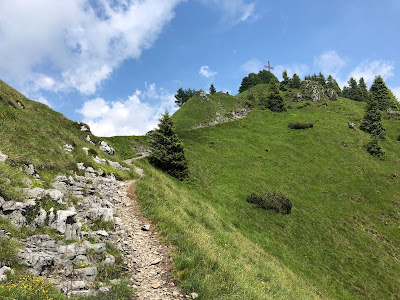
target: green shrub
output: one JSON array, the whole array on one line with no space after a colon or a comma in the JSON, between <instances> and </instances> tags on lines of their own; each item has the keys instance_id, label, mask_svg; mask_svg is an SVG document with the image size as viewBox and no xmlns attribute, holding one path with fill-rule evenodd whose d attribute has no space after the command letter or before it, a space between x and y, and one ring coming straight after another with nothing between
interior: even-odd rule
<instances>
[{"instance_id":1,"label":"green shrub","mask_svg":"<svg viewBox=\"0 0 400 300\"><path fill-rule=\"evenodd\" d=\"M89 155L94 157L98 156L98 155L97 151L91 148L88 150L88 153Z\"/></svg>"},{"instance_id":2,"label":"green shrub","mask_svg":"<svg viewBox=\"0 0 400 300\"><path fill-rule=\"evenodd\" d=\"M289 123L288 126L288 128L293 129L302 129L313 128L313 123Z\"/></svg>"},{"instance_id":3,"label":"green shrub","mask_svg":"<svg viewBox=\"0 0 400 300\"><path fill-rule=\"evenodd\" d=\"M20 243L16 240L12 238L3 238L1 239L0 240L0 267L6 265L10 266L11 265L16 262L17 258L18 250L19 252Z\"/></svg>"},{"instance_id":4,"label":"green shrub","mask_svg":"<svg viewBox=\"0 0 400 300\"><path fill-rule=\"evenodd\" d=\"M259 195L254 193L250 194L247 198L247 202L254 204L260 208L265 209L273 210L278 213L285 214L291 214L292 204L289 198L280 192L272 191L274 192L268 192L263 195Z\"/></svg>"}]
</instances>

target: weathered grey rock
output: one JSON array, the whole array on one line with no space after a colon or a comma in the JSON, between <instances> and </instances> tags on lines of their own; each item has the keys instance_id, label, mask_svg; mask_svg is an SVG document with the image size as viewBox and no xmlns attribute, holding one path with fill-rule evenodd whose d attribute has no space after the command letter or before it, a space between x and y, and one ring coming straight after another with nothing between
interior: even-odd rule
<instances>
[{"instance_id":1,"label":"weathered grey rock","mask_svg":"<svg viewBox=\"0 0 400 300\"><path fill-rule=\"evenodd\" d=\"M5 275L0 275L0 282L7 280L7 276Z\"/></svg>"},{"instance_id":2,"label":"weathered grey rock","mask_svg":"<svg viewBox=\"0 0 400 300\"><path fill-rule=\"evenodd\" d=\"M5 201L4 203L3 201L2 208L3 212L8 212L18 210L22 210L27 205L23 205L25 204L21 202L9 201Z\"/></svg>"},{"instance_id":3,"label":"weathered grey rock","mask_svg":"<svg viewBox=\"0 0 400 300\"><path fill-rule=\"evenodd\" d=\"M76 223L66 225L65 234L65 239L75 239L79 240L81 237L81 231L82 225L80 222L76 222Z\"/></svg>"},{"instance_id":4,"label":"weathered grey rock","mask_svg":"<svg viewBox=\"0 0 400 300\"><path fill-rule=\"evenodd\" d=\"M0 268L0 275L5 275L9 272L11 272L11 268L7 266L2 266L4 267Z\"/></svg>"},{"instance_id":5,"label":"weathered grey rock","mask_svg":"<svg viewBox=\"0 0 400 300\"><path fill-rule=\"evenodd\" d=\"M328 88L327 93L328 96L331 101L336 101L338 97L338 95L336 91L334 89Z\"/></svg>"},{"instance_id":6,"label":"weathered grey rock","mask_svg":"<svg viewBox=\"0 0 400 300\"><path fill-rule=\"evenodd\" d=\"M95 162L101 164L106 164L107 160L106 159L102 159L97 156L96 157L92 157Z\"/></svg>"},{"instance_id":7,"label":"weathered grey rock","mask_svg":"<svg viewBox=\"0 0 400 300\"><path fill-rule=\"evenodd\" d=\"M85 170L90 173L95 173L95 170L91 167L89 167Z\"/></svg>"},{"instance_id":8,"label":"weathered grey rock","mask_svg":"<svg viewBox=\"0 0 400 300\"><path fill-rule=\"evenodd\" d=\"M348 127L351 129L356 129L356 125L355 124L350 122L349 124L348 122Z\"/></svg>"},{"instance_id":9,"label":"weathered grey rock","mask_svg":"<svg viewBox=\"0 0 400 300\"><path fill-rule=\"evenodd\" d=\"M25 172L29 175L33 175L37 173L37 171L33 165L34 164L29 164L31 163L25 165Z\"/></svg>"},{"instance_id":10,"label":"weathered grey rock","mask_svg":"<svg viewBox=\"0 0 400 300\"><path fill-rule=\"evenodd\" d=\"M47 212L42 208L41 207L38 215L32 223L31 225L35 228L36 227L38 227L46 225Z\"/></svg>"},{"instance_id":11,"label":"weathered grey rock","mask_svg":"<svg viewBox=\"0 0 400 300\"><path fill-rule=\"evenodd\" d=\"M64 146L63 144L63 149L66 153L71 154L73 149L75 148L73 146L69 144L65 144Z\"/></svg>"},{"instance_id":12,"label":"weathered grey rock","mask_svg":"<svg viewBox=\"0 0 400 300\"><path fill-rule=\"evenodd\" d=\"M58 189L54 189L46 190L42 188L35 188L31 189L27 188L24 188L23 191L26 196L32 198L36 198L41 199L45 196L48 195L52 200L57 202L58 203L63 203L64 198L64 194L59 190Z\"/></svg>"},{"instance_id":13,"label":"weathered grey rock","mask_svg":"<svg viewBox=\"0 0 400 300\"><path fill-rule=\"evenodd\" d=\"M65 210L58 210L57 213L56 219L50 226L55 229L62 234L65 234L66 229L68 224L70 225L76 223L76 222L73 217L77 214L75 211Z\"/></svg>"},{"instance_id":14,"label":"weathered grey rock","mask_svg":"<svg viewBox=\"0 0 400 300\"><path fill-rule=\"evenodd\" d=\"M112 147L107 144L107 142L103 141L101 141L100 144L99 149L105 152L110 155L114 155L115 151Z\"/></svg>"},{"instance_id":15,"label":"weathered grey rock","mask_svg":"<svg viewBox=\"0 0 400 300\"><path fill-rule=\"evenodd\" d=\"M93 220L100 219L107 222L113 222L114 220L114 215L113 217L114 211L112 208L93 208L95 209L90 209L87 214L89 219Z\"/></svg>"},{"instance_id":16,"label":"weathered grey rock","mask_svg":"<svg viewBox=\"0 0 400 300\"><path fill-rule=\"evenodd\" d=\"M94 267L81 268L77 269L74 270L74 275L79 279L81 279L86 280L90 282L94 282L97 275L97 267L94 266Z\"/></svg>"},{"instance_id":17,"label":"weathered grey rock","mask_svg":"<svg viewBox=\"0 0 400 300\"><path fill-rule=\"evenodd\" d=\"M129 168L121 166L118 162L114 162L109 160L107 160L108 162L113 168L121 170L130 170Z\"/></svg>"},{"instance_id":18,"label":"weathered grey rock","mask_svg":"<svg viewBox=\"0 0 400 300\"><path fill-rule=\"evenodd\" d=\"M61 255L63 260L72 260L76 257L80 255L85 255L87 251L87 246L86 246L82 244L78 244L74 243L74 244L60 246L59 248L59 252Z\"/></svg>"},{"instance_id":19,"label":"weathered grey rock","mask_svg":"<svg viewBox=\"0 0 400 300\"><path fill-rule=\"evenodd\" d=\"M387 111L388 115L393 116L400 116L400 111L395 111L390 108L388 108Z\"/></svg>"},{"instance_id":20,"label":"weathered grey rock","mask_svg":"<svg viewBox=\"0 0 400 300\"><path fill-rule=\"evenodd\" d=\"M210 101L210 100L204 92L203 90L200 90L199 95L200 98L205 101Z\"/></svg>"},{"instance_id":21,"label":"weathered grey rock","mask_svg":"<svg viewBox=\"0 0 400 300\"><path fill-rule=\"evenodd\" d=\"M15 210L8 214L7 216L11 222L13 224L19 227L24 226L25 226L27 222L26 223L26 218L22 215L21 211Z\"/></svg>"},{"instance_id":22,"label":"weathered grey rock","mask_svg":"<svg viewBox=\"0 0 400 300\"><path fill-rule=\"evenodd\" d=\"M197 299L198 298L198 294L194 292L193 291L190 295L192 299Z\"/></svg>"},{"instance_id":23,"label":"weathered grey rock","mask_svg":"<svg viewBox=\"0 0 400 300\"><path fill-rule=\"evenodd\" d=\"M73 263L76 265L81 265L81 264L85 265L90 263L89 258L88 260L87 256L83 255L78 255L73 259Z\"/></svg>"},{"instance_id":24,"label":"weathered grey rock","mask_svg":"<svg viewBox=\"0 0 400 300\"><path fill-rule=\"evenodd\" d=\"M115 258L114 256L110 254L106 254L106 255L105 259L100 263L103 265L114 265L115 263Z\"/></svg>"},{"instance_id":25,"label":"weathered grey rock","mask_svg":"<svg viewBox=\"0 0 400 300\"><path fill-rule=\"evenodd\" d=\"M89 250L96 252L94 253L102 253L106 252L106 244L104 243L100 243L94 244L88 243L85 245L88 251Z\"/></svg>"},{"instance_id":26,"label":"weathered grey rock","mask_svg":"<svg viewBox=\"0 0 400 300\"><path fill-rule=\"evenodd\" d=\"M89 148L85 147L82 148L82 149L85 153L87 156L89 153Z\"/></svg>"},{"instance_id":27,"label":"weathered grey rock","mask_svg":"<svg viewBox=\"0 0 400 300\"><path fill-rule=\"evenodd\" d=\"M326 90L324 89L320 83L313 81L308 80L304 80L301 85L301 89L300 92L302 96L301 99L312 100L310 101L317 102L321 102L329 100L329 98L326 94Z\"/></svg>"},{"instance_id":28,"label":"weathered grey rock","mask_svg":"<svg viewBox=\"0 0 400 300\"><path fill-rule=\"evenodd\" d=\"M11 233L7 232L9 231L3 230L1 228L0 233L0 239L7 239L11 237Z\"/></svg>"},{"instance_id":29,"label":"weathered grey rock","mask_svg":"<svg viewBox=\"0 0 400 300\"><path fill-rule=\"evenodd\" d=\"M26 247L25 249L21 250L18 256L20 260L21 263L29 267L31 267L36 275L45 275L50 273L50 269L54 264L54 255L52 255L44 251L34 252Z\"/></svg>"},{"instance_id":30,"label":"weathered grey rock","mask_svg":"<svg viewBox=\"0 0 400 300\"><path fill-rule=\"evenodd\" d=\"M6 162L6 161L8 157L8 155L4 154L0 151L0 163L2 163Z\"/></svg>"},{"instance_id":31,"label":"weathered grey rock","mask_svg":"<svg viewBox=\"0 0 400 300\"><path fill-rule=\"evenodd\" d=\"M81 125L80 131L85 132L90 132L89 128L85 125Z\"/></svg>"},{"instance_id":32,"label":"weathered grey rock","mask_svg":"<svg viewBox=\"0 0 400 300\"><path fill-rule=\"evenodd\" d=\"M150 226L152 225L148 224L145 224L147 225L143 225L141 228L142 231L149 231L150 230Z\"/></svg>"},{"instance_id":33,"label":"weathered grey rock","mask_svg":"<svg viewBox=\"0 0 400 300\"><path fill-rule=\"evenodd\" d=\"M77 163L77 166L78 170L86 170L86 168L84 164L85 163Z\"/></svg>"}]
</instances>

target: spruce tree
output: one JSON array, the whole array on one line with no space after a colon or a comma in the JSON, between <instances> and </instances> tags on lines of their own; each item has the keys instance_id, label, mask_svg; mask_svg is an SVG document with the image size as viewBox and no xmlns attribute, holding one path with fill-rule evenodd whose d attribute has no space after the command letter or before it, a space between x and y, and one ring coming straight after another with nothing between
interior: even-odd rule
<instances>
[{"instance_id":1,"label":"spruce tree","mask_svg":"<svg viewBox=\"0 0 400 300\"><path fill-rule=\"evenodd\" d=\"M286 111L286 109L283 98L282 97L279 92L278 86L276 83L272 83L270 89L270 93L267 100L266 107L272 111L277 112L281 112Z\"/></svg>"},{"instance_id":2,"label":"spruce tree","mask_svg":"<svg viewBox=\"0 0 400 300\"><path fill-rule=\"evenodd\" d=\"M335 90L339 97L340 96L342 95L342 91L339 86L335 79L334 79L332 75L329 75L327 79L327 88L330 88Z\"/></svg>"},{"instance_id":3,"label":"spruce tree","mask_svg":"<svg viewBox=\"0 0 400 300\"><path fill-rule=\"evenodd\" d=\"M366 148L367 146L367 152L374 156L379 157L380 157L384 155L384 152L379 144L378 138L379 137L374 134L371 135L371 140L367 143Z\"/></svg>"},{"instance_id":4,"label":"spruce tree","mask_svg":"<svg viewBox=\"0 0 400 300\"><path fill-rule=\"evenodd\" d=\"M359 82L358 86L361 92L362 101L368 101L368 93L367 86L365 82L363 77L362 76L359 80Z\"/></svg>"},{"instance_id":5,"label":"spruce tree","mask_svg":"<svg viewBox=\"0 0 400 300\"><path fill-rule=\"evenodd\" d=\"M293 88L300 88L301 84L301 80L299 76L295 73L293 76L293 77L290 83L290 87Z\"/></svg>"},{"instance_id":6,"label":"spruce tree","mask_svg":"<svg viewBox=\"0 0 400 300\"><path fill-rule=\"evenodd\" d=\"M350 99L357 101L362 101L362 95L361 90L358 85L356 80L352 77L351 77L348 82L349 86L348 95L346 96Z\"/></svg>"},{"instance_id":7,"label":"spruce tree","mask_svg":"<svg viewBox=\"0 0 400 300\"><path fill-rule=\"evenodd\" d=\"M283 79L281 83L280 81L280 90L284 91L288 91L286 90L288 89L290 85L290 81L291 81L288 75L286 70L284 70L282 74Z\"/></svg>"},{"instance_id":8,"label":"spruce tree","mask_svg":"<svg viewBox=\"0 0 400 300\"><path fill-rule=\"evenodd\" d=\"M317 80L322 86L322 87L326 87L326 80L323 74L320 72L318 75Z\"/></svg>"},{"instance_id":9,"label":"spruce tree","mask_svg":"<svg viewBox=\"0 0 400 300\"><path fill-rule=\"evenodd\" d=\"M213 95L216 93L216 90L213 84L211 84L210 89L210 94Z\"/></svg>"},{"instance_id":10,"label":"spruce tree","mask_svg":"<svg viewBox=\"0 0 400 300\"><path fill-rule=\"evenodd\" d=\"M392 95L392 94L388 88L380 75L376 76L374 81L370 88L370 91L374 96L379 105L379 109L382 111L386 110L389 108L398 108L398 105L396 100Z\"/></svg>"},{"instance_id":11,"label":"spruce tree","mask_svg":"<svg viewBox=\"0 0 400 300\"><path fill-rule=\"evenodd\" d=\"M184 90L183 88L179 88L177 92L174 96L176 100L175 101L176 104L180 107L190 99L197 91L195 90L189 89L191 88Z\"/></svg>"},{"instance_id":12,"label":"spruce tree","mask_svg":"<svg viewBox=\"0 0 400 300\"><path fill-rule=\"evenodd\" d=\"M180 180L184 180L188 178L188 164L184 154L184 148L183 144L176 134L173 122L167 110L159 120L158 128L151 133L150 143L152 152L149 158L150 163L156 167L166 172L170 175Z\"/></svg>"},{"instance_id":13,"label":"spruce tree","mask_svg":"<svg viewBox=\"0 0 400 300\"><path fill-rule=\"evenodd\" d=\"M377 100L375 98L373 94L372 93L369 97L368 102L366 109L365 115L360 126L360 129L378 137L380 139L385 139L385 130L382 124L381 119L381 112L379 109L379 104Z\"/></svg>"}]
</instances>

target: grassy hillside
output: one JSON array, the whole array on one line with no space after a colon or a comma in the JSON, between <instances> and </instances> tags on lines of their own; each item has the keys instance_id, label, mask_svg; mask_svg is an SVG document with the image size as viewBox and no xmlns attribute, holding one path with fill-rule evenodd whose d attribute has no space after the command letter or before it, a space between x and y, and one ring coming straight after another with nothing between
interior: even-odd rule
<instances>
[{"instance_id":1,"label":"grassy hillside","mask_svg":"<svg viewBox=\"0 0 400 300\"><path fill-rule=\"evenodd\" d=\"M396 299L400 293L400 189L400 142L396 140L400 132L400 121L385 119L383 124L387 129L387 140L381 143L386 155L382 160L374 158L364 150L370 135L361 131L348 129L348 122L359 124L363 116L365 104L342 98L325 106L321 104L287 103L293 108L284 113L274 113L267 110L253 110L245 119L196 130L186 130L204 119L209 110L214 111L218 104L210 103L211 109L195 98L191 98L174 116L190 162L191 182L181 183L154 169L145 162L140 162L149 176L138 183L138 196L145 213L153 218L165 235L165 240L177 245L175 255L176 273L185 288L199 293L202 299L309 299L313 298L344 299L366 298L379 299ZM263 193L272 189L285 193L293 203L292 214L283 216L270 211L261 210L246 202L246 196L253 192ZM291 130L286 125L293 122L314 123L314 128L303 130Z\"/></svg>"}]
</instances>

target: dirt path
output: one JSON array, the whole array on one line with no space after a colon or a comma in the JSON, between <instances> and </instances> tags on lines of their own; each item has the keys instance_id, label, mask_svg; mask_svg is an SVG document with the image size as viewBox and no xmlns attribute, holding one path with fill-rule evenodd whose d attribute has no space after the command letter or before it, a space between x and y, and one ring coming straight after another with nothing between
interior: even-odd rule
<instances>
[{"instance_id":1,"label":"dirt path","mask_svg":"<svg viewBox=\"0 0 400 300\"><path fill-rule=\"evenodd\" d=\"M121 226L124 231L123 238L119 243L124 254L128 269L132 276L133 287L136 289L137 299L142 300L155 300L184 299L179 287L175 285L174 278L170 275L172 270L169 255L169 247L160 242L159 236L151 223L142 216L137 201L136 190L136 181L130 181L122 184L120 192L121 200L117 205L117 210L120 216L122 222ZM143 177L144 175L142 168L136 171Z\"/></svg>"}]
</instances>

